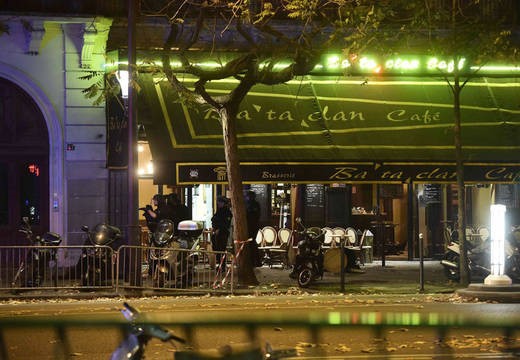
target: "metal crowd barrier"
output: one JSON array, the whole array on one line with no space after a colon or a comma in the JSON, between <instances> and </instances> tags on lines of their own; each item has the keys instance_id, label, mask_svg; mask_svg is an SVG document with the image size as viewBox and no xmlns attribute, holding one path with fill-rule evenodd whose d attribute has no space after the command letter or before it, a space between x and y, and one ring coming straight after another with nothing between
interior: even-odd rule
<instances>
[{"instance_id":1,"label":"metal crowd barrier","mask_svg":"<svg viewBox=\"0 0 520 360\"><path fill-rule=\"evenodd\" d=\"M262 330L273 328L284 329L277 336L285 337L282 343L290 349L297 346L288 340L288 332L303 330L307 332L294 339L301 344L307 341L309 345L303 345L313 354L306 354L308 359L328 358L329 354L318 344L326 342L332 331L340 331L341 337L348 343L349 338L362 331L363 337L370 346L370 350L355 350L362 352L357 355L349 350L342 358L409 359L415 358L419 359L502 358L518 358L519 352L517 335L520 329L517 317L498 320L491 314L467 315L452 312L440 313L357 311L340 311L296 313L283 312L263 313L252 312L238 316L234 314L212 314L212 316L195 316L176 312L142 313L136 326L143 328L147 325L159 325L177 329L175 334L186 339L188 348L194 350L193 357L182 357L193 359L206 359L210 357L197 357L195 352L210 345L197 335L206 330L218 329L219 333L230 331L236 333L231 339L244 339L251 347L258 348L271 339L262 339ZM68 359L74 354L83 351L74 343L79 329L95 329L100 336L106 336L106 331L118 329L124 337L127 333L128 322L122 318L118 320L104 316L92 316L87 319L79 317L32 317L0 318L0 358L8 360L10 343L7 336L10 331L16 329L45 330L54 332L44 338L54 344L54 359ZM427 349L401 353L409 347L405 346L398 350L388 345L391 334L401 339L405 333L409 333L409 341L424 343ZM455 337L478 339L491 338L490 343L482 342L487 349L471 346L456 345ZM101 355L109 353L115 348L103 348L101 343L94 349ZM156 345L147 349L145 354L157 354L160 349ZM235 354L232 359L252 359L245 354L242 357ZM168 352L168 358L177 357ZM290 354L289 358L298 358ZM223 355L217 358L227 358ZM336 359L341 357L331 356Z\"/></svg>"},{"instance_id":2,"label":"metal crowd barrier","mask_svg":"<svg viewBox=\"0 0 520 360\"><path fill-rule=\"evenodd\" d=\"M229 253L203 250L191 250L175 248L157 248L145 246L122 246L115 250L106 246L92 246L0 246L0 291L6 291L15 294L32 291L67 290L94 290L117 294L126 290L172 291L195 292L219 292L232 293L234 281L233 255ZM225 273L218 271L215 262L217 253L225 257L229 271Z\"/></svg>"},{"instance_id":3,"label":"metal crowd barrier","mask_svg":"<svg viewBox=\"0 0 520 360\"><path fill-rule=\"evenodd\" d=\"M216 292L233 292L234 277L233 258L231 253L202 250L192 250L176 248L167 248L132 246L124 246L118 248L117 265L117 289L138 289L168 291L181 290L191 292L209 291ZM230 273L219 271L216 260L217 253L224 256Z\"/></svg>"}]
</instances>

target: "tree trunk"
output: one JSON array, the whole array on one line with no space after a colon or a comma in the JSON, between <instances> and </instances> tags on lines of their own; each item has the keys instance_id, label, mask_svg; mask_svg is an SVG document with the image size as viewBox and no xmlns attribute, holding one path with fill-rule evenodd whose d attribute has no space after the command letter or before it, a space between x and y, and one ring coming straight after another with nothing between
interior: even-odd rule
<instances>
[{"instance_id":1,"label":"tree trunk","mask_svg":"<svg viewBox=\"0 0 520 360\"><path fill-rule=\"evenodd\" d=\"M237 256L237 261L238 281L239 285L258 285L258 281L255 276L251 251L251 247L247 244L244 246L242 252L238 254L242 242L247 240L248 233L247 226L245 204L242 181L240 171L240 162L238 156L238 150L235 121L235 115L232 110L228 110L228 106L224 106L219 111L220 117L222 124L225 155L229 187L231 199L233 230L233 239L235 246L235 256Z\"/></svg>"},{"instance_id":2,"label":"tree trunk","mask_svg":"<svg viewBox=\"0 0 520 360\"><path fill-rule=\"evenodd\" d=\"M461 89L458 70L455 70L453 91L454 99L454 141L455 147L456 169L458 193L457 222L457 228L460 250L460 284L466 286L469 284L469 272L465 231L466 227L466 203L464 173L464 169L462 149L461 122L460 95Z\"/></svg>"}]
</instances>

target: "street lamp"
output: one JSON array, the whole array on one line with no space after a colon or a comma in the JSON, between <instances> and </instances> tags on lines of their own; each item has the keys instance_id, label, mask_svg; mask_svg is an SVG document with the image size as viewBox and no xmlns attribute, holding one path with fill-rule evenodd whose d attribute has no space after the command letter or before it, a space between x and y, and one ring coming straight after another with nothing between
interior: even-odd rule
<instances>
[{"instance_id":1,"label":"street lamp","mask_svg":"<svg viewBox=\"0 0 520 360\"><path fill-rule=\"evenodd\" d=\"M116 75L119 83L120 85L122 97L124 99L128 99L129 76L129 74L127 70L118 70Z\"/></svg>"},{"instance_id":2,"label":"street lamp","mask_svg":"<svg viewBox=\"0 0 520 360\"><path fill-rule=\"evenodd\" d=\"M491 206L491 228L490 261L491 273L485 278L484 283L486 285L511 285L512 281L508 276L504 274L505 262L505 220L506 206L504 205L496 204Z\"/></svg>"}]
</instances>

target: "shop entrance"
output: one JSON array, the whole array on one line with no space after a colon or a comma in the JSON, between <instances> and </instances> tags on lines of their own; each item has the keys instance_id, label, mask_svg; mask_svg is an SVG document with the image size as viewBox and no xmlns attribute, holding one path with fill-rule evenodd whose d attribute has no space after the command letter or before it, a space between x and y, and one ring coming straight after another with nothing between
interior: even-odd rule
<instances>
[{"instance_id":1,"label":"shop entrance","mask_svg":"<svg viewBox=\"0 0 520 360\"><path fill-rule=\"evenodd\" d=\"M48 131L42 114L32 99L23 90L13 83L4 79L0 79L0 245L11 245L18 244L24 238L18 231L22 217L29 217L35 233L41 233L49 229L49 197L48 158L49 150Z\"/></svg>"}]
</instances>

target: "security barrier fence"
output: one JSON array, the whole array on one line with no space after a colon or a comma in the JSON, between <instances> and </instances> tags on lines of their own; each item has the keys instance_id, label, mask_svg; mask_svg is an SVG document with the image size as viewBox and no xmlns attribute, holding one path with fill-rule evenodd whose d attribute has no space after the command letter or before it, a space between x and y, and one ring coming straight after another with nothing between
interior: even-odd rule
<instances>
[{"instance_id":1,"label":"security barrier fence","mask_svg":"<svg viewBox=\"0 0 520 360\"><path fill-rule=\"evenodd\" d=\"M197 249L193 250L176 247L122 246L116 249L106 246L0 246L0 291L9 291L14 294L34 290L74 290L102 290L108 293L112 292L116 294L125 290L142 290L200 292L219 292L232 293L234 279L234 256L230 253ZM221 271L215 260L220 256L227 265L226 272Z\"/></svg>"},{"instance_id":2,"label":"security barrier fence","mask_svg":"<svg viewBox=\"0 0 520 360\"><path fill-rule=\"evenodd\" d=\"M159 347L159 342L145 349L145 358L220 359L284 359L291 358L320 359L324 358L425 359L484 358L498 359L519 357L518 333L520 326L516 316L498 321L493 314L465 315L461 313L423 313L413 310L409 312L351 311L333 311L296 313L290 312L251 312L240 316L224 314L207 316L196 316L175 312L144 313L130 323L123 318L90 315L87 319L83 317L32 317L0 318L0 358L9 359L15 351L17 356L30 349L20 349L15 345L26 340L9 334L19 329L39 330L38 335L53 345L46 349L54 359L68 359L74 356L89 355L104 358L116 349L118 343L130 333L129 325L145 334L160 325L186 340L186 345L177 344L175 350L168 342ZM247 350L233 350L233 356L229 355L231 348L219 343L220 339L241 339ZM212 357L199 355L201 350L205 350L218 345L228 352ZM77 341L83 331L92 331L96 333L89 332L89 349L82 348ZM454 341L458 338L482 341L476 347ZM276 355L264 356L266 342L273 344ZM410 346L400 346L398 350L390 344L393 336L403 345L409 340ZM108 344L96 340L95 336L116 339ZM48 358L43 349L38 348L40 358ZM336 344L329 351L323 344L332 342ZM342 347L350 349L339 355L337 349ZM216 328L220 336L210 336ZM417 343L425 344L422 349ZM292 331L298 333L294 338ZM93 349L91 343L97 343Z\"/></svg>"}]
</instances>

